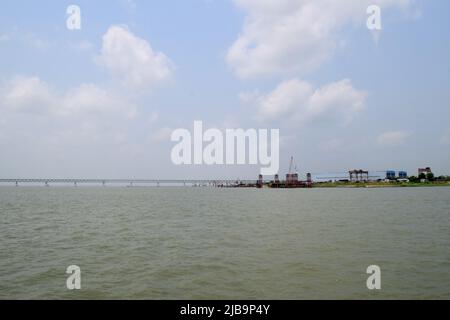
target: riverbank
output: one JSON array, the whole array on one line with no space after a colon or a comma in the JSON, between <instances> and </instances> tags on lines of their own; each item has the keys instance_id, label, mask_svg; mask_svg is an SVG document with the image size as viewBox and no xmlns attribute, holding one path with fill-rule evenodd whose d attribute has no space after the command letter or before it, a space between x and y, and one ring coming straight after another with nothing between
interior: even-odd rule
<instances>
[{"instance_id":1,"label":"riverbank","mask_svg":"<svg viewBox=\"0 0 450 320\"><path fill-rule=\"evenodd\" d=\"M363 182L359 183L345 182L327 182L323 183L314 183L313 186L315 188L382 188L405 187L450 187L450 182L427 182L423 183L401 182Z\"/></svg>"}]
</instances>

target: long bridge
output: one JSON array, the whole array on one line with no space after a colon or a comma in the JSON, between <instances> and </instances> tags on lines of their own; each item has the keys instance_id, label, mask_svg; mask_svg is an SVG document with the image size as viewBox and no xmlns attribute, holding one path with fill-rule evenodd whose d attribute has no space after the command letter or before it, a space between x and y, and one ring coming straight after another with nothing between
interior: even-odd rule
<instances>
[{"instance_id":1,"label":"long bridge","mask_svg":"<svg viewBox=\"0 0 450 320\"><path fill-rule=\"evenodd\" d=\"M159 186L163 185L202 186L210 186L214 187L225 186L229 186L241 184L255 184L256 180L246 180L214 179L171 179L167 180L163 179L37 179L31 178L33 179L0 179L0 184L12 184L18 186L24 184L41 184L46 186L55 185L66 185L68 184L76 186L81 185L99 185L103 186L112 185L126 185L131 187L141 185Z\"/></svg>"},{"instance_id":2,"label":"long bridge","mask_svg":"<svg viewBox=\"0 0 450 320\"><path fill-rule=\"evenodd\" d=\"M75 179L31 178L27 179L21 178L12 178L10 179L0 179L0 185L8 184L12 184L17 186L22 185L39 184L47 186L54 185L72 185L76 186L81 185L99 185L103 186L112 185L143 186L159 186L164 185L168 186L172 185L183 186L210 186L215 187L243 185L255 185L258 179L247 180L233 179ZM334 173L313 173L312 176L314 181L337 181L343 179L349 179L348 176L349 172L336 172ZM385 177L386 171L380 170L375 171L370 171L370 175L368 172L368 179L374 180ZM272 179L264 179L262 183L267 183L272 181Z\"/></svg>"}]
</instances>

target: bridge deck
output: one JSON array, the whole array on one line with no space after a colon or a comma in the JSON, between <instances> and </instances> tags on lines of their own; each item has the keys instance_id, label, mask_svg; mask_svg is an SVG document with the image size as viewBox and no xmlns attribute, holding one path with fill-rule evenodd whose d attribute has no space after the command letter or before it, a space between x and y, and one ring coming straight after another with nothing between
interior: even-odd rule
<instances>
[{"instance_id":1,"label":"bridge deck","mask_svg":"<svg viewBox=\"0 0 450 320\"><path fill-rule=\"evenodd\" d=\"M253 180L235 180L213 179L209 180L199 179L139 179L52 179L0 179L0 183L27 184L33 183L40 184L232 184L241 183L248 184L255 183L257 179Z\"/></svg>"}]
</instances>

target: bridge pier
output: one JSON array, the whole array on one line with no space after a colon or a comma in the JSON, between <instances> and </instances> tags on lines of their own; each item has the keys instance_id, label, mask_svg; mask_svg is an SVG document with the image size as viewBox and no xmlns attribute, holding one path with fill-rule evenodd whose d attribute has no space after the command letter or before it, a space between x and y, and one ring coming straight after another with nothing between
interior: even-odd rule
<instances>
[{"instance_id":1,"label":"bridge pier","mask_svg":"<svg viewBox=\"0 0 450 320\"><path fill-rule=\"evenodd\" d=\"M16 187L20 186L19 185L18 181L16 181L15 184Z\"/></svg>"}]
</instances>

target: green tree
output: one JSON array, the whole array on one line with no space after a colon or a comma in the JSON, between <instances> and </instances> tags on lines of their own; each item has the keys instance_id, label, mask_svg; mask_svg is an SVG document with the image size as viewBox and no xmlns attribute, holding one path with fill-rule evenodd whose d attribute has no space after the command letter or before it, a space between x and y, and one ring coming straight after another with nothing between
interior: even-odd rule
<instances>
[{"instance_id":1,"label":"green tree","mask_svg":"<svg viewBox=\"0 0 450 320\"><path fill-rule=\"evenodd\" d=\"M426 177L425 173L421 173L418 177L419 180L423 180L427 178Z\"/></svg>"},{"instance_id":2,"label":"green tree","mask_svg":"<svg viewBox=\"0 0 450 320\"><path fill-rule=\"evenodd\" d=\"M434 181L435 179L434 175L433 173L429 173L426 175L426 179L429 181Z\"/></svg>"}]
</instances>

